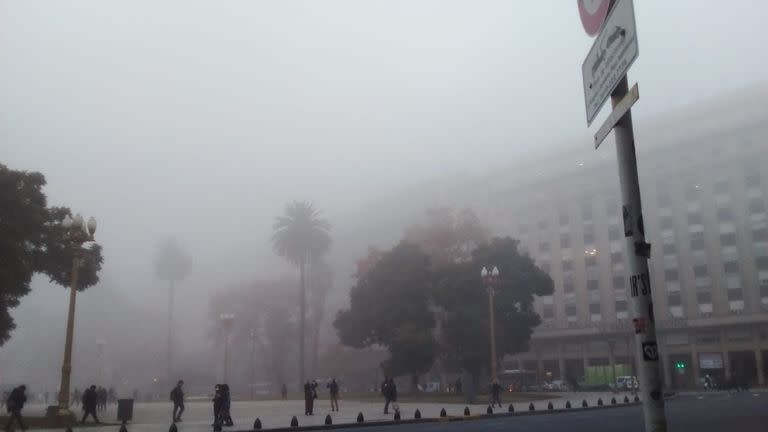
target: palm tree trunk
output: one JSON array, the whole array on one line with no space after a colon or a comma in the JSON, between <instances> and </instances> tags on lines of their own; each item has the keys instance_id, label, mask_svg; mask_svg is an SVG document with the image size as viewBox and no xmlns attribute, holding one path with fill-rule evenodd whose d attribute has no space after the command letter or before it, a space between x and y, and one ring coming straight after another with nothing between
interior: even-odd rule
<instances>
[{"instance_id":1,"label":"palm tree trunk","mask_svg":"<svg viewBox=\"0 0 768 432\"><path fill-rule=\"evenodd\" d=\"M299 385L300 389L303 389L303 385L305 381L305 333L306 325L305 327L306 315L306 292L305 269L305 259L302 259L299 266L300 268L300 312L299 335Z\"/></svg>"},{"instance_id":2,"label":"palm tree trunk","mask_svg":"<svg viewBox=\"0 0 768 432\"><path fill-rule=\"evenodd\" d=\"M311 370L314 375L312 376L318 376L319 372L318 370L319 356L319 343L320 321L316 316L312 330L311 351L312 358L311 359Z\"/></svg>"}]
</instances>

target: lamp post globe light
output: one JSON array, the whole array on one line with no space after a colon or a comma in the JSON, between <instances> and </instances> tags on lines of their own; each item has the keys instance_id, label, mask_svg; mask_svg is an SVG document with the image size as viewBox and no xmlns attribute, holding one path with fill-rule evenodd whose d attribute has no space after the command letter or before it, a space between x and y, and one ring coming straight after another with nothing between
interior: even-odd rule
<instances>
[{"instance_id":1,"label":"lamp post globe light","mask_svg":"<svg viewBox=\"0 0 768 432\"><path fill-rule=\"evenodd\" d=\"M225 384L228 383L229 377L229 355L230 335L233 324L235 317L234 313L221 313L219 317L221 324L223 332L224 342L224 362L223 381Z\"/></svg>"},{"instance_id":2,"label":"lamp post globe light","mask_svg":"<svg viewBox=\"0 0 768 432\"><path fill-rule=\"evenodd\" d=\"M490 365L491 379L494 384L498 379L497 372L497 360L496 351L495 328L494 299L494 291L499 279L500 273L498 267L495 266L491 269L482 266L481 273L481 277L483 284L487 290L489 299L489 326L490 348Z\"/></svg>"},{"instance_id":3,"label":"lamp post globe light","mask_svg":"<svg viewBox=\"0 0 768 432\"><path fill-rule=\"evenodd\" d=\"M61 225L66 231L66 238L73 253L73 259L71 275L69 304L64 355L58 404L58 416L73 419L75 415L69 410L70 402L70 393L71 363L77 289L79 270L82 264L83 251L82 246L85 242L93 241L97 226L96 218L90 217L86 223L84 219L79 213L72 218L66 216Z\"/></svg>"}]
</instances>

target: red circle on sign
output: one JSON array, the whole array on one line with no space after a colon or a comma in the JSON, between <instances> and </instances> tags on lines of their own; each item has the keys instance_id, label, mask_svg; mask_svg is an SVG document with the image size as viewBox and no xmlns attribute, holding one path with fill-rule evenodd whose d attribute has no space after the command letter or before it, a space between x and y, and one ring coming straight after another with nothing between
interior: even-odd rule
<instances>
[{"instance_id":1,"label":"red circle on sign","mask_svg":"<svg viewBox=\"0 0 768 432\"><path fill-rule=\"evenodd\" d=\"M577 0L581 20L586 33L591 36L595 36L599 31L609 11L612 0Z\"/></svg>"}]
</instances>

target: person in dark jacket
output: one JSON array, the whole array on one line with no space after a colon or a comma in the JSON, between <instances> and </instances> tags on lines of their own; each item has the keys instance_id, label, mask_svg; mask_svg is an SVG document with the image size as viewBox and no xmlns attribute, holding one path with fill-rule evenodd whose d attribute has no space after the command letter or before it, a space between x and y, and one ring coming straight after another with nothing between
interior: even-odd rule
<instances>
[{"instance_id":1,"label":"person in dark jacket","mask_svg":"<svg viewBox=\"0 0 768 432\"><path fill-rule=\"evenodd\" d=\"M314 392L312 384L308 380L304 385L305 410L305 415L313 415L314 396Z\"/></svg>"},{"instance_id":2,"label":"person in dark jacket","mask_svg":"<svg viewBox=\"0 0 768 432\"><path fill-rule=\"evenodd\" d=\"M331 403L332 411L339 411L338 401L339 391L339 386L334 377L329 384L327 384L329 391Z\"/></svg>"},{"instance_id":3,"label":"person in dark jacket","mask_svg":"<svg viewBox=\"0 0 768 432\"><path fill-rule=\"evenodd\" d=\"M181 416L185 409L184 402L184 396L183 389L184 381L180 379L177 384L171 392L170 397L173 403L172 422L182 422Z\"/></svg>"},{"instance_id":4,"label":"person in dark jacket","mask_svg":"<svg viewBox=\"0 0 768 432\"><path fill-rule=\"evenodd\" d=\"M214 389L214 396L212 400L213 404L213 409L214 419L213 426L220 424L220 416L222 404L223 399L222 398L221 385L217 384Z\"/></svg>"},{"instance_id":5,"label":"person in dark jacket","mask_svg":"<svg viewBox=\"0 0 768 432\"><path fill-rule=\"evenodd\" d=\"M221 388L222 392L221 420L224 426L233 426L234 424L230 413L231 403L231 397L230 390L228 384L222 384Z\"/></svg>"},{"instance_id":6,"label":"person in dark jacket","mask_svg":"<svg viewBox=\"0 0 768 432\"><path fill-rule=\"evenodd\" d=\"M99 399L98 391L95 385L93 385L84 391L82 397L82 404L84 413L82 418L81 423L85 423L88 416L91 415L96 423L100 423L100 422L97 416L97 410Z\"/></svg>"},{"instance_id":7,"label":"person in dark jacket","mask_svg":"<svg viewBox=\"0 0 768 432\"><path fill-rule=\"evenodd\" d=\"M392 378L386 377L381 387L381 392L385 399L384 414L389 414L389 407L390 403L396 402L397 398L397 390L395 382Z\"/></svg>"},{"instance_id":8,"label":"person in dark jacket","mask_svg":"<svg viewBox=\"0 0 768 432\"><path fill-rule=\"evenodd\" d=\"M287 400L288 393L286 384L283 383L281 389L281 396L283 400Z\"/></svg>"},{"instance_id":9,"label":"person in dark jacket","mask_svg":"<svg viewBox=\"0 0 768 432\"><path fill-rule=\"evenodd\" d=\"M498 381L494 380L491 386L491 406L492 408L497 405L502 408L501 399L501 392L502 388Z\"/></svg>"},{"instance_id":10,"label":"person in dark jacket","mask_svg":"<svg viewBox=\"0 0 768 432\"><path fill-rule=\"evenodd\" d=\"M16 421L23 431L27 429L23 422L21 412L27 400L25 392L26 390L26 385L20 385L12 390L7 399L6 402L7 411L9 414L8 420L6 424L6 430L10 431L13 422Z\"/></svg>"}]
</instances>

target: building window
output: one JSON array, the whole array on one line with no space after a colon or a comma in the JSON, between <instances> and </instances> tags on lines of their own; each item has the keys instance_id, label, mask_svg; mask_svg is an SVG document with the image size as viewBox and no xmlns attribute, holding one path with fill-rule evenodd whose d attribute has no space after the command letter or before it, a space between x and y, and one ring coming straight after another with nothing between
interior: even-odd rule
<instances>
[{"instance_id":1,"label":"building window","mask_svg":"<svg viewBox=\"0 0 768 432\"><path fill-rule=\"evenodd\" d=\"M753 230L753 236L754 240L761 241L768 241L768 228L761 228L759 229Z\"/></svg>"},{"instance_id":2,"label":"building window","mask_svg":"<svg viewBox=\"0 0 768 432\"><path fill-rule=\"evenodd\" d=\"M714 190L716 193L723 194L727 193L729 189L728 181L726 180L718 180L714 185Z\"/></svg>"},{"instance_id":3,"label":"building window","mask_svg":"<svg viewBox=\"0 0 768 432\"><path fill-rule=\"evenodd\" d=\"M706 303L711 303L711 293L708 291L697 292L697 301L699 304Z\"/></svg>"},{"instance_id":4,"label":"building window","mask_svg":"<svg viewBox=\"0 0 768 432\"><path fill-rule=\"evenodd\" d=\"M743 300L743 291L740 289L727 289L727 296L729 301Z\"/></svg>"},{"instance_id":5,"label":"building window","mask_svg":"<svg viewBox=\"0 0 768 432\"><path fill-rule=\"evenodd\" d=\"M544 220L540 220L537 225L539 230L543 231L548 229L548 221Z\"/></svg>"},{"instance_id":6,"label":"building window","mask_svg":"<svg viewBox=\"0 0 768 432\"><path fill-rule=\"evenodd\" d=\"M573 269L573 264L572 260L568 259L570 260L563 260L562 263L562 269L565 271L569 271Z\"/></svg>"},{"instance_id":7,"label":"building window","mask_svg":"<svg viewBox=\"0 0 768 432\"><path fill-rule=\"evenodd\" d=\"M611 254L611 262L612 264L623 263L623 254L620 252L614 252L612 253Z\"/></svg>"},{"instance_id":8,"label":"building window","mask_svg":"<svg viewBox=\"0 0 768 432\"><path fill-rule=\"evenodd\" d=\"M697 277L707 276L708 274L708 269L706 265L696 265L698 266L694 266L694 276Z\"/></svg>"},{"instance_id":9,"label":"building window","mask_svg":"<svg viewBox=\"0 0 768 432\"><path fill-rule=\"evenodd\" d=\"M726 246L732 246L736 245L737 241L736 235L735 231L730 233L721 233L720 235L720 239L721 245Z\"/></svg>"},{"instance_id":10,"label":"building window","mask_svg":"<svg viewBox=\"0 0 768 432\"><path fill-rule=\"evenodd\" d=\"M733 214L731 209L729 208L721 208L717 210L717 214L718 220L723 221L731 221L733 218Z\"/></svg>"},{"instance_id":11,"label":"building window","mask_svg":"<svg viewBox=\"0 0 768 432\"><path fill-rule=\"evenodd\" d=\"M585 256L585 265L588 267L593 267L597 265L597 261L595 255Z\"/></svg>"},{"instance_id":12,"label":"building window","mask_svg":"<svg viewBox=\"0 0 768 432\"><path fill-rule=\"evenodd\" d=\"M695 250L700 250L705 248L705 240L703 236L703 233L699 232L700 233L692 233L691 238L691 248Z\"/></svg>"},{"instance_id":13,"label":"building window","mask_svg":"<svg viewBox=\"0 0 768 432\"><path fill-rule=\"evenodd\" d=\"M569 293L574 292L574 285L572 281L564 281L563 284L563 289L565 293Z\"/></svg>"},{"instance_id":14,"label":"building window","mask_svg":"<svg viewBox=\"0 0 768 432\"><path fill-rule=\"evenodd\" d=\"M695 213L697 214L689 214L688 217L688 224L691 225L699 225L703 224L703 220L701 214Z\"/></svg>"},{"instance_id":15,"label":"building window","mask_svg":"<svg viewBox=\"0 0 768 432\"><path fill-rule=\"evenodd\" d=\"M544 241L539 244L539 251L542 252L548 252L549 250L549 243L545 241Z\"/></svg>"},{"instance_id":16,"label":"building window","mask_svg":"<svg viewBox=\"0 0 768 432\"><path fill-rule=\"evenodd\" d=\"M768 256L758 256L755 260L757 268L760 270L768 270Z\"/></svg>"},{"instance_id":17,"label":"building window","mask_svg":"<svg viewBox=\"0 0 768 432\"><path fill-rule=\"evenodd\" d=\"M683 310L682 306L669 306L669 311L671 316L675 318L682 318L684 314L683 315Z\"/></svg>"},{"instance_id":18,"label":"building window","mask_svg":"<svg viewBox=\"0 0 768 432\"><path fill-rule=\"evenodd\" d=\"M598 290L599 288L599 284L598 280L592 279L588 280L587 281L587 289L590 290Z\"/></svg>"},{"instance_id":19,"label":"building window","mask_svg":"<svg viewBox=\"0 0 768 432\"><path fill-rule=\"evenodd\" d=\"M625 288L625 278L622 276L614 276L613 279L613 288L616 290L620 290Z\"/></svg>"},{"instance_id":20,"label":"building window","mask_svg":"<svg viewBox=\"0 0 768 432\"><path fill-rule=\"evenodd\" d=\"M729 289L739 289L742 287L740 274L736 273L737 274L730 274L726 275L725 282L726 287Z\"/></svg>"},{"instance_id":21,"label":"building window","mask_svg":"<svg viewBox=\"0 0 768 432\"><path fill-rule=\"evenodd\" d=\"M730 262L725 262L723 266L724 266L724 271L727 273L735 273L739 271L739 266L738 262L734 261Z\"/></svg>"},{"instance_id":22,"label":"building window","mask_svg":"<svg viewBox=\"0 0 768 432\"><path fill-rule=\"evenodd\" d=\"M600 303L593 303L589 304L589 310L591 314L599 314L601 311L601 307Z\"/></svg>"},{"instance_id":23,"label":"building window","mask_svg":"<svg viewBox=\"0 0 768 432\"><path fill-rule=\"evenodd\" d=\"M566 312L566 316L576 316L577 314L577 309L575 304L566 304L565 311Z\"/></svg>"},{"instance_id":24,"label":"building window","mask_svg":"<svg viewBox=\"0 0 768 432\"><path fill-rule=\"evenodd\" d=\"M749 213L753 214L762 213L765 211L765 205L762 199L754 199L749 202L748 209L749 209Z\"/></svg>"},{"instance_id":25,"label":"building window","mask_svg":"<svg viewBox=\"0 0 768 432\"><path fill-rule=\"evenodd\" d=\"M667 269L669 270L665 270L665 280L668 281L674 281L678 279L678 271L675 269Z\"/></svg>"},{"instance_id":26,"label":"building window","mask_svg":"<svg viewBox=\"0 0 768 432\"><path fill-rule=\"evenodd\" d=\"M584 241L585 245L593 245L595 242L595 237L594 232L585 232L584 235Z\"/></svg>"},{"instance_id":27,"label":"building window","mask_svg":"<svg viewBox=\"0 0 768 432\"><path fill-rule=\"evenodd\" d=\"M664 245L663 243L662 250L664 255L671 255L676 254L676 246L673 242L669 244L665 243Z\"/></svg>"},{"instance_id":28,"label":"building window","mask_svg":"<svg viewBox=\"0 0 768 432\"><path fill-rule=\"evenodd\" d=\"M671 306L679 306L682 304L680 292L675 292L673 293L669 293L668 296L668 304Z\"/></svg>"},{"instance_id":29,"label":"building window","mask_svg":"<svg viewBox=\"0 0 768 432\"><path fill-rule=\"evenodd\" d=\"M760 177L759 172L750 172L746 174L745 178L745 182L748 188L759 188L760 186Z\"/></svg>"},{"instance_id":30,"label":"building window","mask_svg":"<svg viewBox=\"0 0 768 432\"><path fill-rule=\"evenodd\" d=\"M561 248L569 248L571 247L570 236L567 234L560 234L560 238Z\"/></svg>"},{"instance_id":31,"label":"building window","mask_svg":"<svg viewBox=\"0 0 768 432\"><path fill-rule=\"evenodd\" d=\"M553 305L549 304L543 306L543 314L542 318L545 320L550 320L554 318L554 310Z\"/></svg>"},{"instance_id":32,"label":"building window","mask_svg":"<svg viewBox=\"0 0 768 432\"><path fill-rule=\"evenodd\" d=\"M694 201L698 200L700 193L700 185L698 184L692 184L687 187L685 192L685 196L688 201Z\"/></svg>"}]
</instances>

